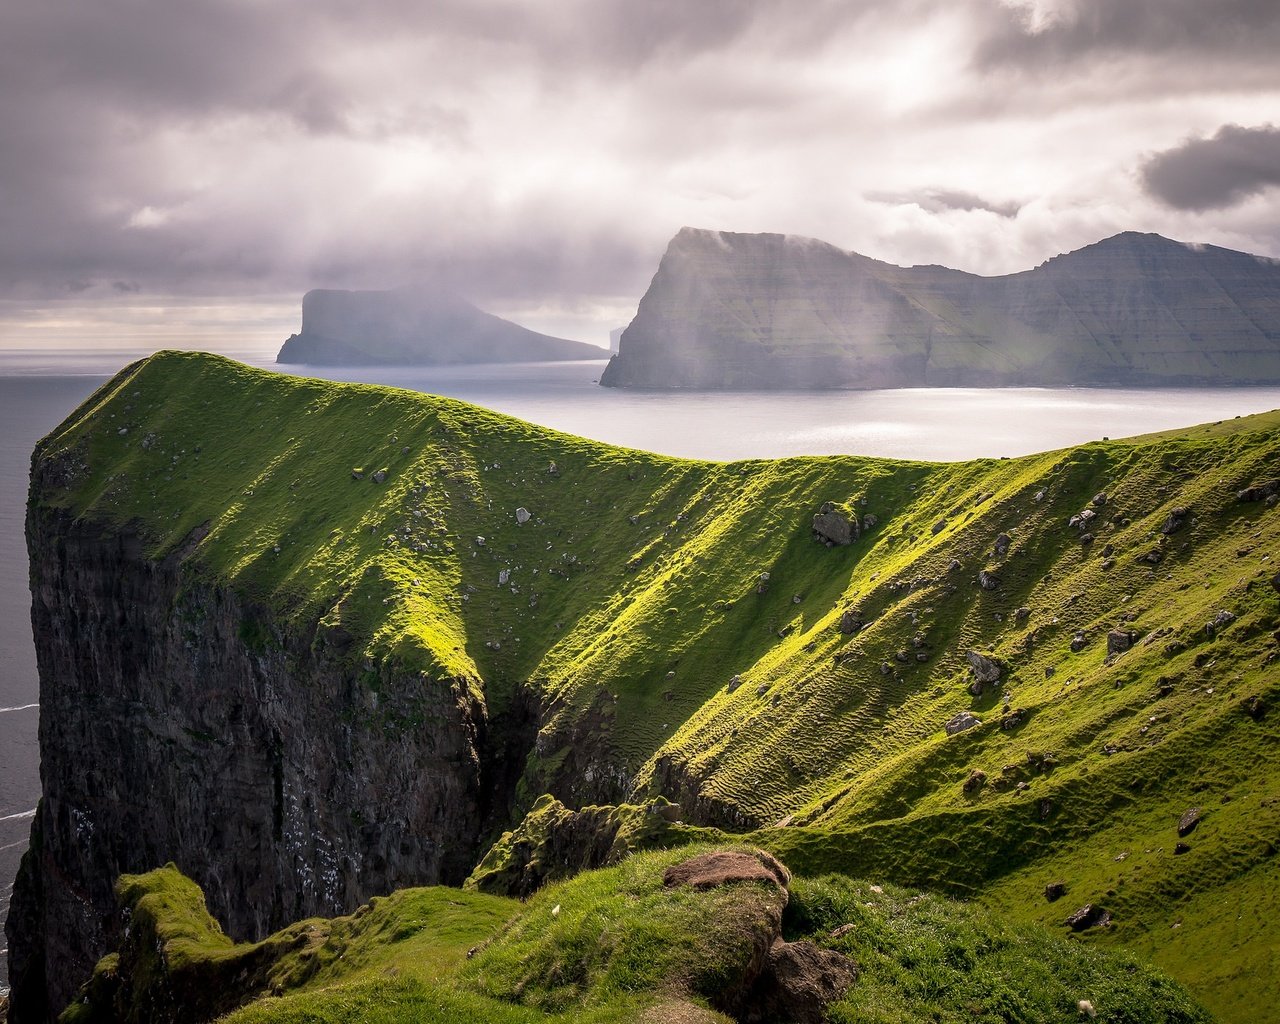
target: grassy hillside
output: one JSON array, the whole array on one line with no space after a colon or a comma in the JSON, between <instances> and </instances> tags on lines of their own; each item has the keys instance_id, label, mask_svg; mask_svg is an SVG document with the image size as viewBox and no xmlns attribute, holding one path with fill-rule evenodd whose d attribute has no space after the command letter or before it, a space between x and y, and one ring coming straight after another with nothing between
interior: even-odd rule
<instances>
[{"instance_id":1,"label":"grassy hillside","mask_svg":"<svg viewBox=\"0 0 1280 1024\"><path fill-rule=\"evenodd\" d=\"M120 951L103 959L81 998L60 1018L66 1024L106 1021L213 1020L234 1024L433 1021L548 1022L726 1022L733 1019L716 1009L758 969L752 953L780 922L786 943L806 942L856 970L857 978L827 1010L827 1020L866 1023L917 1022L1077 1021L1095 1012L1102 1021L1185 1024L1210 1020L1185 992L1130 957L1094 950L936 896L829 876L791 879L789 892L765 883L738 882L706 890L664 885L664 868L704 851L696 848L636 855L621 865L546 887L527 903L440 888L406 890L371 902L349 917L303 921L258 943L233 945L205 910L200 890L171 866L121 880L117 890L133 924Z\"/></svg>"},{"instance_id":2,"label":"grassy hillside","mask_svg":"<svg viewBox=\"0 0 1280 1024\"><path fill-rule=\"evenodd\" d=\"M1087 902L1106 906L1113 925L1086 932L1087 942L1140 949L1226 1020L1279 1019L1280 961L1274 921L1280 909L1280 687L1275 668L1280 597L1271 583L1280 549L1274 501L1238 499L1239 490L1280 477L1280 416L1275 414L1029 457L938 465L843 456L711 464L628 451L556 433L454 401L385 388L285 378L205 355L163 353L121 372L45 441L38 457L56 462L64 488L42 497L78 516L139 527L156 556L194 544L190 570L233 587L273 612L268 627L246 622L246 645L274 643L272 631L312 626L350 633L353 662L382 659L470 680L496 721L516 700L538 706L540 728L512 802L512 824L546 791L571 807L666 797L680 803L688 836L701 827L744 833L807 875L831 871L970 896L1010 920L1063 928L1066 915ZM812 516L826 500L876 520L851 546L828 548L811 538ZM973 696L970 650L1001 665L1001 680ZM982 724L950 736L942 726L967 710ZM1042 895L1047 883L1064 882L1068 894L1052 904ZM1179 818L1195 807L1202 821L1180 838Z\"/></svg>"}]
</instances>

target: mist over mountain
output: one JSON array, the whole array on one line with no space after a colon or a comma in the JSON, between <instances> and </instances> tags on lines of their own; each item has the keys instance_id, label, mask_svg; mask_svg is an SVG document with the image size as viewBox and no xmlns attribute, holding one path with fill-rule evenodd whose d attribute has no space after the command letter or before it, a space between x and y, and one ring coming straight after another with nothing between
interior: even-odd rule
<instances>
[{"instance_id":1,"label":"mist over mountain","mask_svg":"<svg viewBox=\"0 0 1280 1024\"><path fill-rule=\"evenodd\" d=\"M304 296L302 330L288 339L277 356L277 362L322 365L363 365L378 364L437 365L590 359L602 357L603 351L595 346L539 333L484 311L451 291L436 287L382 291L311 290Z\"/></svg>"},{"instance_id":2,"label":"mist over mountain","mask_svg":"<svg viewBox=\"0 0 1280 1024\"><path fill-rule=\"evenodd\" d=\"M1280 382L1280 262L1219 247L1184 244L1153 234L1125 232L1046 262L1032 270L999 277L983 277L939 266L898 267L812 239L776 234L744 234L684 228L672 240L601 382L605 386L655 388L874 388L934 386L1255 384Z\"/></svg>"}]
</instances>

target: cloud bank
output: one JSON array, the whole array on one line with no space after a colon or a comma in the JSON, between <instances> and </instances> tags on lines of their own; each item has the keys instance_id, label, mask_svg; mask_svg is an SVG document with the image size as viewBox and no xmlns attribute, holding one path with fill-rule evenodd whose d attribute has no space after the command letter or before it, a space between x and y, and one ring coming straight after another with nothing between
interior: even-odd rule
<instances>
[{"instance_id":1,"label":"cloud bank","mask_svg":"<svg viewBox=\"0 0 1280 1024\"><path fill-rule=\"evenodd\" d=\"M1136 229L1280 254L1280 208L1266 166L1276 167L1274 130L1234 127L1266 122L1280 103L1280 12L1270 0L906 0L631 2L616 0L442 0L438 3L206 0L175 4L152 0L8 4L0 20L0 301L109 303L159 296L274 302L314 286L387 287L441 279L488 308L554 330L557 320L603 334L630 316L669 237L683 224L807 234L896 263L944 263L987 274L1014 271L1119 230Z\"/></svg>"}]
</instances>

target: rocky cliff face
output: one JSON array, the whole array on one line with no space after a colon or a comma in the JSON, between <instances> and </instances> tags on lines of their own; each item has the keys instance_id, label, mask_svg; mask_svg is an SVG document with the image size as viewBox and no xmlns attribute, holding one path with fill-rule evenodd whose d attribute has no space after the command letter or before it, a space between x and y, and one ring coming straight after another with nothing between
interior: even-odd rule
<instances>
[{"instance_id":1,"label":"rocky cliff face","mask_svg":"<svg viewBox=\"0 0 1280 1024\"><path fill-rule=\"evenodd\" d=\"M302 330L288 339L278 355L277 362L319 365L361 365L384 364L426 365L594 359L603 358L604 352L595 346L541 334L481 310L459 296L439 289L384 291L349 291L318 289L304 295Z\"/></svg>"},{"instance_id":2,"label":"rocky cliff face","mask_svg":"<svg viewBox=\"0 0 1280 1024\"><path fill-rule=\"evenodd\" d=\"M204 885L211 908L233 936L256 939L300 917L348 912L372 895L415 883L460 882L472 867L483 816L481 756L486 713L463 680L434 680L387 665L350 666L340 631L282 634L264 614L225 589L202 583L188 556L199 539L159 562L145 558L137 538L44 510L38 500L44 481L37 475L28 529L32 557L33 615L42 683L41 747L44 794L9 919L14 1021L40 1021L67 1004L107 946L113 913L113 878L172 860Z\"/></svg>"},{"instance_id":3,"label":"rocky cliff face","mask_svg":"<svg viewBox=\"0 0 1280 1024\"><path fill-rule=\"evenodd\" d=\"M1111 384L1242 384L1280 381L1280 262L1210 246L1190 246L1154 235L1123 233L1020 274L988 279L940 267L895 267L813 240L772 234L746 235L684 228L674 239L600 383L617 387L778 388Z\"/></svg>"}]
</instances>

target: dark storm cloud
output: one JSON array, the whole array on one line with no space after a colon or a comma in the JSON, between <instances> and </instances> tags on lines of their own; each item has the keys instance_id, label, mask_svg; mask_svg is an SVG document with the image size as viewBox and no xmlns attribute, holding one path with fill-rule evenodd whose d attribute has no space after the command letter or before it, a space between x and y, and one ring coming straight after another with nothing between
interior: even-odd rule
<instances>
[{"instance_id":1,"label":"dark storm cloud","mask_svg":"<svg viewBox=\"0 0 1280 1024\"><path fill-rule=\"evenodd\" d=\"M1280 183L1280 128L1269 126L1247 128L1236 125L1224 125L1213 137L1188 140L1179 146L1154 155L1142 166L1141 177L1146 190L1162 202L1177 209L1199 211L1229 207Z\"/></svg>"},{"instance_id":2,"label":"dark storm cloud","mask_svg":"<svg viewBox=\"0 0 1280 1024\"><path fill-rule=\"evenodd\" d=\"M1039 11L1033 3L1008 12L992 29L990 36L977 48L976 63L982 66L1018 65L1033 66L1099 56L1181 54L1228 54L1237 59L1246 56L1272 61L1280 41L1280 6L1273 0L1067 0Z\"/></svg>"},{"instance_id":3,"label":"dark storm cloud","mask_svg":"<svg viewBox=\"0 0 1280 1024\"><path fill-rule=\"evenodd\" d=\"M874 202L890 205L912 204L930 213L940 213L948 211L986 211L1005 218L1014 218L1023 205L1017 202L993 202L966 191L943 189L930 189L912 193L876 192L867 193L867 198Z\"/></svg>"}]
</instances>

